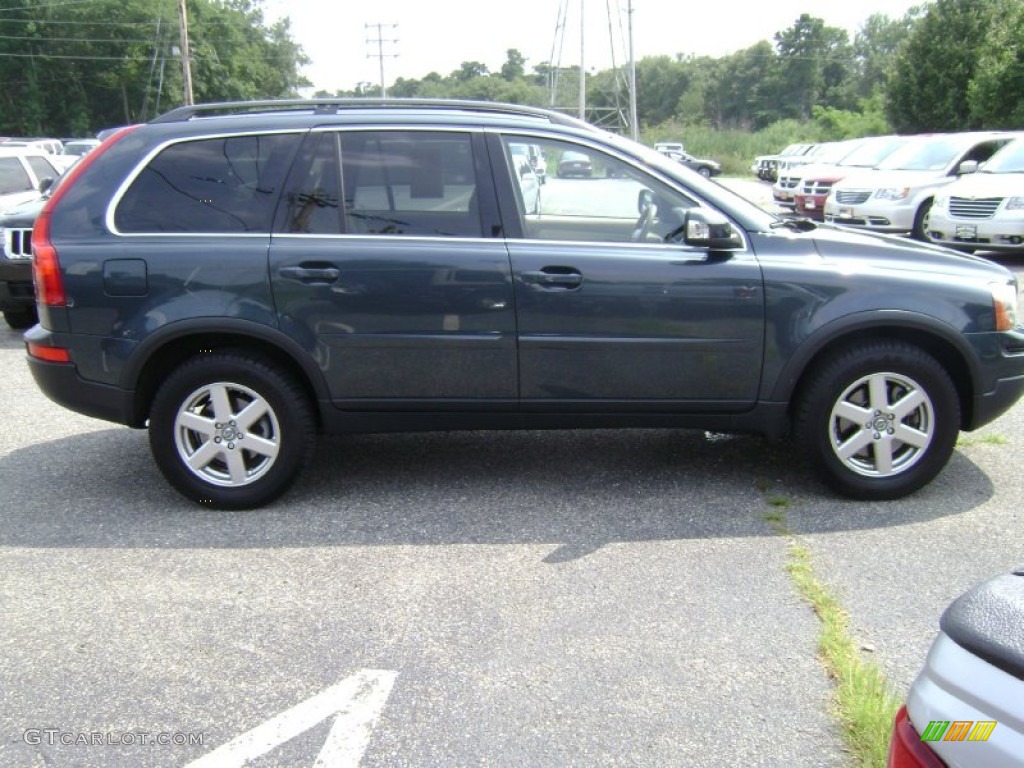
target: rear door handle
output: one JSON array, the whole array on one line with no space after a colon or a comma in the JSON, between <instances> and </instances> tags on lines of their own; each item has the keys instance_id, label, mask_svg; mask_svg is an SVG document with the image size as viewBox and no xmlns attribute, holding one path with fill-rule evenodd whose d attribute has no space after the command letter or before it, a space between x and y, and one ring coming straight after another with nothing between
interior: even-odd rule
<instances>
[{"instance_id":1,"label":"rear door handle","mask_svg":"<svg viewBox=\"0 0 1024 768\"><path fill-rule=\"evenodd\" d=\"M520 272L521 279L525 282L534 284L544 287L571 289L578 287L583 284L583 275L576 269L560 267L547 267L540 270Z\"/></svg>"},{"instance_id":2,"label":"rear door handle","mask_svg":"<svg viewBox=\"0 0 1024 768\"><path fill-rule=\"evenodd\" d=\"M340 270L333 267L317 267L287 266L279 269L278 274L284 278L297 280L303 282L335 282L340 276Z\"/></svg>"}]
</instances>

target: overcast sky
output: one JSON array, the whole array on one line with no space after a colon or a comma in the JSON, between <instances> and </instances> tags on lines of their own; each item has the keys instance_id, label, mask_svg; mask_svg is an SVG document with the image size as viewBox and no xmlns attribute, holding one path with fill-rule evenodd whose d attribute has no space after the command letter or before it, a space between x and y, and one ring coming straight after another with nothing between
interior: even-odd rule
<instances>
[{"instance_id":1,"label":"overcast sky","mask_svg":"<svg viewBox=\"0 0 1024 768\"><path fill-rule=\"evenodd\" d=\"M365 0L356 4L334 0L264 0L267 22L286 15L291 18L293 38L313 61L303 72L318 90L352 89L360 80L379 84L379 63L376 45L366 41L377 38L376 24L394 25L382 27L383 43L385 80L389 85L397 77L420 78L433 71L446 76L466 61L481 61L493 72L501 68L507 48L517 48L527 59L527 69L553 58L563 66L577 65L580 58L581 3L584 23L584 57L587 70L609 68L614 53L617 63L624 60L628 37L626 15L627 0ZM688 54L721 56L773 38L776 31L790 27L801 14L807 12L854 34L868 16L879 12L896 19L922 0L658 0L633 0L633 33L636 56ZM561 6L568 9L560 56L555 40Z\"/></svg>"}]
</instances>

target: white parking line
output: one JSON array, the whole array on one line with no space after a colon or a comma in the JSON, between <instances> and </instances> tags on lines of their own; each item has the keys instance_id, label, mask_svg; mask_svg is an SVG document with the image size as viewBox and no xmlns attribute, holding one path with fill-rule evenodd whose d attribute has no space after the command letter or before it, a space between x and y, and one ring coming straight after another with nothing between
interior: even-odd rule
<instances>
[{"instance_id":1,"label":"white parking line","mask_svg":"<svg viewBox=\"0 0 1024 768\"><path fill-rule=\"evenodd\" d=\"M333 716L334 721L327 738L314 763L314 768L356 768L369 742L373 727L385 705L398 673L386 670L361 670L355 674L226 743L212 752L188 764L185 768L241 768L248 761L259 757Z\"/></svg>"}]
</instances>

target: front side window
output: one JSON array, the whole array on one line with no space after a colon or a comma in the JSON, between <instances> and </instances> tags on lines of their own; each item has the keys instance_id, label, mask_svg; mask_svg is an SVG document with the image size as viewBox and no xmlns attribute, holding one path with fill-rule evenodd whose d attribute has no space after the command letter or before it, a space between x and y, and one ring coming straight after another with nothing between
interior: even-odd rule
<instances>
[{"instance_id":1,"label":"front side window","mask_svg":"<svg viewBox=\"0 0 1024 768\"><path fill-rule=\"evenodd\" d=\"M506 136L503 140L506 160L511 178L524 238L600 242L663 242L680 228L686 208L697 206L695 201L633 165L600 150L559 140ZM524 147L529 147L542 159L545 182L536 189L524 163Z\"/></svg>"},{"instance_id":2,"label":"front side window","mask_svg":"<svg viewBox=\"0 0 1024 768\"><path fill-rule=\"evenodd\" d=\"M213 138L171 144L154 157L136 177L119 202L115 216L115 225L119 231L135 233L262 233L270 231L271 219L278 192L299 139L297 133Z\"/></svg>"}]
</instances>

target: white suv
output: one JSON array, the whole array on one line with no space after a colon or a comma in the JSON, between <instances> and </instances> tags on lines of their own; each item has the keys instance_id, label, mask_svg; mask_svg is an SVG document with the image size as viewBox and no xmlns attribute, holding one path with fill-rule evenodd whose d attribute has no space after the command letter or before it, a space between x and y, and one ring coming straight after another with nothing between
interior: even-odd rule
<instances>
[{"instance_id":1,"label":"white suv","mask_svg":"<svg viewBox=\"0 0 1024 768\"><path fill-rule=\"evenodd\" d=\"M1005 146L975 173L972 165L963 169L967 172L935 197L926 228L928 237L935 242L964 250L1021 250L1024 246L1024 139L1018 139Z\"/></svg>"},{"instance_id":2,"label":"white suv","mask_svg":"<svg viewBox=\"0 0 1024 768\"><path fill-rule=\"evenodd\" d=\"M0 145L0 213L10 208L40 196L42 181L48 177L51 182L61 175L61 170L52 162L52 157L39 150L14 147L10 148Z\"/></svg>"},{"instance_id":3,"label":"white suv","mask_svg":"<svg viewBox=\"0 0 1024 768\"><path fill-rule=\"evenodd\" d=\"M980 163L987 160L1001 147L1020 134L1005 132L976 132L917 137L907 145L890 156L874 169L848 176L834 186L825 204L825 222L867 228L877 231L898 234L909 233L919 239L925 240L925 222L936 192L956 178L961 163L972 160Z\"/></svg>"}]
</instances>

